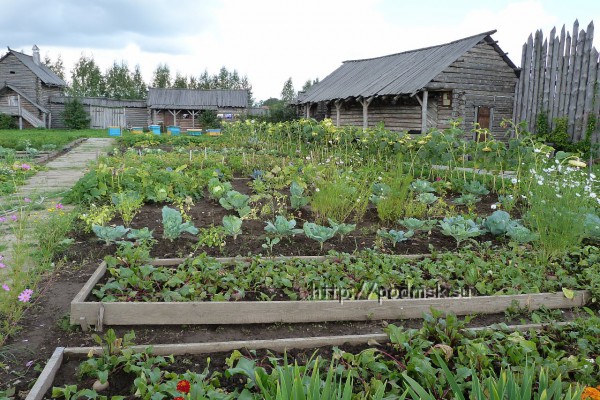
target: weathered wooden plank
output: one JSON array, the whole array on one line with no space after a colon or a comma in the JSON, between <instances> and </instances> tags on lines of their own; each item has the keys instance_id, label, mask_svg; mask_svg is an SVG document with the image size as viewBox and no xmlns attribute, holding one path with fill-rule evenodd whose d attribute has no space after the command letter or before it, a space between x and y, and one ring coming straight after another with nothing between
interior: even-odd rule
<instances>
[{"instance_id":1,"label":"weathered wooden plank","mask_svg":"<svg viewBox=\"0 0 600 400\"><path fill-rule=\"evenodd\" d=\"M568 121L571 104L573 100L571 93L574 79L574 75L577 50L578 37L579 31L579 25L578 20L575 20L573 27L569 61L569 67L567 79L567 83L565 95L565 102L564 115Z\"/></svg>"},{"instance_id":2,"label":"weathered wooden plank","mask_svg":"<svg viewBox=\"0 0 600 400\"><path fill-rule=\"evenodd\" d=\"M553 59L556 69L555 74L556 78L555 85L555 91L554 100L552 104L552 108L550 118L550 127L553 128L555 127L554 121L558 116L558 112L560 104L561 88L563 76L563 68L564 50L566 37L565 36L565 25L562 26L560 38L558 43L558 47L555 46L555 62Z\"/></svg>"},{"instance_id":3,"label":"weathered wooden plank","mask_svg":"<svg viewBox=\"0 0 600 400\"><path fill-rule=\"evenodd\" d=\"M531 113L533 99L534 83L534 79L535 47L531 34L528 40L528 52L526 62L527 67L526 76L526 101L524 104L523 114L525 123L528 130L529 128L529 121Z\"/></svg>"},{"instance_id":4,"label":"weathered wooden plank","mask_svg":"<svg viewBox=\"0 0 600 400\"><path fill-rule=\"evenodd\" d=\"M580 81L581 77L583 56L583 49L585 41L585 30L580 30L577 42L575 59L573 71L573 78L570 95L568 119L569 123L568 128L568 133L573 141L575 138L575 129L577 105Z\"/></svg>"},{"instance_id":5,"label":"weathered wooden plank","mask_svg":"<svg viewBox=\"0 0 600 400\"><path fill-rule=\"evenodd\" d=\"M568 113L568 98L567 93L569 89L569 78L571 66L570 65L571 38L568 32L565 44L565 55L563 58L563 75L561 79L561 91L560 102L558 111L557 118L567 117Z\"/></svg>"},{"instance_id":6,"label":"weathered wooden plank","mask_svg":"<svg viewBox=\"0 0 600 400\"><path fill-rule=\"evenodd\" d=\"M600 94L595 97L594 103L593 112L597 119L597 126L596 130L593 135L593 143L600 143L600 136L598 132L600 131ZM596 85L595 89L600 86L600 60L598 60L597 68L596 81Z\"/></svg>"},{"instance_id":7,"label":"weathered wooden plank","mask_svg":"<svg viewBox=\"0 0 600 400\"><path fill-rule=\"evenodd\" d=\"M27 395L25 400L42 400L47 391L52 387L54 378L62 363L64 351L64 347L57 347L36 381L36 382Z\"/></svg>"},{"instance_id":8,"label":"weathered wooden plank","mask_svg":"<svg viewBox=\"0 0 600 400\"><path fill-rule=\"evenodd\" d=\"M525 63L526 61L528 48L527 43L524 43L522 48L521 65L521 70L518 82L515 88L514 103L513 108L514 112L513 117L513 121L516 125L523 119L522 108L522 102L524 101L526 73Z\"/></svg>"},{"instance_id":9,"label":"weathered wooden plank","mask_svg":"<svg viewBox=\"0 0 600 400\"><path fill-rule=\"evenodd\" d=\"M534 75L534 89L531 114L528 117L529 129L532 133L536 127L536 117L541 107L543 86L543 65L545 61L544 54L546 52L547 40L544 39L542 30L538 30L536 36L537 45L536 46L536 53Z\"/></svg>"},{"instance_id":10,"label":"weathered wooden plank","mask_svg":"<svg viewBox=\"0 0 600 400\"><path fill-rule=\"evenodd\" d=\"M583 53L582 58L581 71L577 96L577 105L575 115L574 138L577 141L583 140L585 136L587 115L584 119L586 95L586 89L588 86L588 74L591 73L590 68L592 67L590 61L590 55L592 47L594 28L593 21L588 25L583 46Z\"/></svg>"},{"instance_id":11,"label":"weathered wooden plank","mask_svg":"<svg viewBox=\"0 0 600 400\"><path fill-rule=\"evenodd\" d=\"M596 101L600 101L596 92L597 83L596 79L598 71L598 62L599 54L597 50L593 47L590 52L590 56L588 62L587 85L585 89L585 97L583 111L583 133L581 139L586 139L585 135L586 135L590 118L594 111L594 99L596 96Z\"/></svg>"},{"instance_id":12,"label":"weathered wooden plank","mask_svg":"<svg viewBox=\"0 0 600 400\"><path fill-rule=\"evenodd\" d=\"M552 62L554 41L556 32L555 26L550 33L550 37L547 44L546 50L544 54L543 84L543 90L542 105L541 109L547 116L549 115L550 89L551 85L553 79L551 75L551 66Z\"/></svg>"}]
</instances>

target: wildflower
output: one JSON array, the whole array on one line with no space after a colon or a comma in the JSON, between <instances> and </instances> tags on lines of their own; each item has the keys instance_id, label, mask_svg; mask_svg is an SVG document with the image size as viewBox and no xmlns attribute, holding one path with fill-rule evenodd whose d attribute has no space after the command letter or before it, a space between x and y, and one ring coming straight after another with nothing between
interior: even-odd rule
<instances>
[{"instance_id":1,"label":"wildflower","mask_svg":"<svg viewBox=\"0 0 600 400\"><path fill-rule=\"evenodd\" d=\"M596 198L597 196L597 194L593 192L591 192L590 195L591 198Z\"/></svg>"},{"instance_id":2,"label":"wildflower","mask_svg":"<svg viewBox=\"0 0 600 400\"><path fill-rule=\"evenodd\" d=\"M17 221L18 217L14 214L10 216L11 220L13 221Z\"/></svg>"},{"instance_id":3,"label":"wildflower","mask_svg":"<svg viewBox=\"0 0 600 400\"><path fill-rule=\"evenodd\" d=\"M176 397L172 400L185 400L183 397L179 396L177 397Z\"/></svg>"},{"instance_id":4,"label":"wildflower","mask_svg":"<svg viewBox=\"0 0 600 400\"><path fill-rule=\"evenodd\" d=\"M511 180L512 184L516 184L518 183L518 179L516 178L512 178Z\"/></svg>"},{"instance_id":5,"label":"wildflower","mask_svg":"<svg viewBox=\"0 0 600 400\"><path fill-rule=\"evenodd\" d=\"M55 205L55 209L60 210L61 210L65 207L60 203L58 203Z\"/></svg>"},{"instance_id":6,"label":"wildflower","mask_svg":"<svg viewBox=\"0 0 600 400\"><path fill-rule=\"evenodd\" d=\"M321 190L319 188L315 188L315 192L319 192Z\"/></svg>"},{"instance_id":7,"label":"wildflower","mask_svg":"<svg viewBox=\"0 0 600 400\"><path fill-rule=\"evenodd\" d=\"M24 170L30 170L31 168L32 167L28 164L24 163L21 165L21 169Z\"/></svg>"},{"instance_id":8,"label":"wildflower","mask_svg":"<svg viewBox=\"0 0 600 400\"><path fill-rule=\"evenodd\" d=\"M2 255L0 255L0 261L5 257Z\"/></svg>"},{"instance_id":9,"label":"wildflower","mask_svg":"<svg viewBox=\"0 0 600 400\"><path fill-rule=\"evenodd\" d=\"M2 285L2 289L6 291L10 291L10 288L6 283Z\"/></svg>"},{"instance_id":10,"label":"wildflower","mask_svg":"<svg viewBox=\"0 0 600 400\"><path fill-rule=\"evenodd\" d=\"M599 386L595 388L593 387L586 387L581 396L581 400L600 400L600 386Z\"/></svg>"},{"instance_id":11,"label":"wildflower","mask_svg":"<svg viewBox=\"0 0 600 400\"><path fill-rule=\"evenodd\" d=\"M177 391L181 392L182 393L189 393L191 388L190 382L186 380L182 380L177 383Z\"/></svg>"},{"instance_id":12,"label":"wildflower","mask_svg":"<svg viewBox=\"0 0 600 400\"><path fill-rule=\"evenodd\" d=\"M25 289L19 294L18 299L19 301L24 302L29 302L33 293L33 290L29 289Z\"/></svg>"},{"instance_id":13,"label":"wildflower","mask_svg":"<svg viewBox=\"0 0 600 400\"><path fill-rule=\"evenodd\" d=\"M4 217L0 217L0 223L6 222L6 218Z\"/></svg>"},{"instance_id":14,"label":"wildflower","mask_svg":"<svg viewBox=\"0 0 600 400\"><path fill-rule=\"evenodd\" d=\"M0 262L0 269L2 269L6 267L6 265L4 263Z\"/></svg>"},{"instance_id":15,"label":"wildflower","mask_svg":"<svg viewBox=\"0 0 600 400\"><path fill-rule=\"evenodd\" d=\"M491 209L496 210L497 208L497 204L492 204L491 207Z\"/></svg>"},{"instance_id":16,"label":"wildflower","mask_svg":"<svg viewBox=\"0 0 600 400\"><path fill-rule=\"evenodd\" d=\"M32 200L30 198L26 197L22 200L26 203L30 203Z\"/></svg>"}]
</instances>

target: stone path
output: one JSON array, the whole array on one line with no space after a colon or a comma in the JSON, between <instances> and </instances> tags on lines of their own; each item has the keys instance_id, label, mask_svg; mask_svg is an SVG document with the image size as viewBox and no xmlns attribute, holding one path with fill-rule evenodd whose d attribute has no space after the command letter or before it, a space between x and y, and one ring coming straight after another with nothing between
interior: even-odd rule
<instances>
[{"instance_id":1,"label":"stone path","mask_svg":"<svg viewBox=\"0 0 600 400\"><path fill-rule=\"evenodd\" d=\"M0 197L0 216L7 219L0 227L0 255L4 256L3 263L9 266L15 255L13 249L14 245L24 238L18 239L14 232L15 222L11 221L11 211L18 210L18 207L23 205L23 199L27 197L31 198L40 210L33 211L27 219L33 221L48 214L46 209L52 206L52 202L59 202L65 192L71 188L89 169L89 164L108 151L115 143L113 138L90 138L68 152L45 164L46 170L40 172L28 179L26 183L18 188L18 192L9 196ZM32 224L29 220L24 227L26 240L33 228ZM8 272L7 269L0 269L0 275ZM65 206L65 211L69 210Z\"/></svg>"}]
</instances>

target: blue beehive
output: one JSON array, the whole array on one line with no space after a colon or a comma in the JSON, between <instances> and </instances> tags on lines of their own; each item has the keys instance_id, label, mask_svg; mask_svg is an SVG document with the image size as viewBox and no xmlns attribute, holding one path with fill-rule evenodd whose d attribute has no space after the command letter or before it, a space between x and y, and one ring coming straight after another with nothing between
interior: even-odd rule
<instances>
[{"instance_id":1,"label":"blue beehive","mask_svg":"<svg viewBox=\"0 0 600 400\"><path fill-rule=\"evenodd\" d=\"M156 135L160 135L161 134L160 129L160 125L151 125L150 124L149 129L152 133Z\"/></svg>"},{"instance_id":2,"label":"blue beehive","mask_svg":"<svg viewBox=\"0 0 600 400\"><path fill-rule=\"evenodd\" d=\"M109 136L121 136L121 127L117 126L109 126L108 128L108 132Z\"/></svg>"},{"instance_id":3,"label":"blue beehive","mask_svg":"<svg viewBox=\"0 0 600 400\"><path fill-rule=\"evenodd\" d=\"M180 127L178 126L169 126L168 128L168 132L172 135L174 136L178 136L180 133Z\"/></svg>"}]
</instances>

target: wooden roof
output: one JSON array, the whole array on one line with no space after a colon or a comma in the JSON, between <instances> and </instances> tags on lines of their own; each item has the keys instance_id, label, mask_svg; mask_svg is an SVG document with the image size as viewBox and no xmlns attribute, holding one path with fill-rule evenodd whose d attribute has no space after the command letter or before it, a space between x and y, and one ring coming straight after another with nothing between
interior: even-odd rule
<instances>
[{"instance_id":1,"label":"wooden roof","mask_svg":"<svg viewBox=\"0 0 600 400\"><path fill-rule=\"evenodd\" d=\"M66 82L58 76L49 68L43 63L36 64L32 56L24 54L8 48L9 51L0 59L1 63L8 55L12 54L22 63L36 75L41 81L47 85L52 86L58 86L63 87L67 86Z\"/></svg>"},{"instance_id":2,"label":"wooden roof","mask_svg":"<svg viewBox=\"0 0 600 400\"><path fill-rule=\"evenodd\" d=\"M210 109L215 110L219 108L248 108L248 90L207 90L185 89L171 89L149 88L147 103L149 108L156 109L184 109L195 110Z\"/></svg>"},{"instance_id":3,"label":"wooden roof","mask_svg":"<svg viewBox=\"0 0 600 400\"><path fill-rule=\"evenodd\" d=\"M518 69L490 36L497 31L493 30L448 43L375 58L345 61L340 67L300 96L298 102L303 103L315 102L356 97L366 97L386 95L414 94L423 88L442 71L481 41L486 41L500 54L510 67L517 71Z\"/></svg>"}]
</instances>

